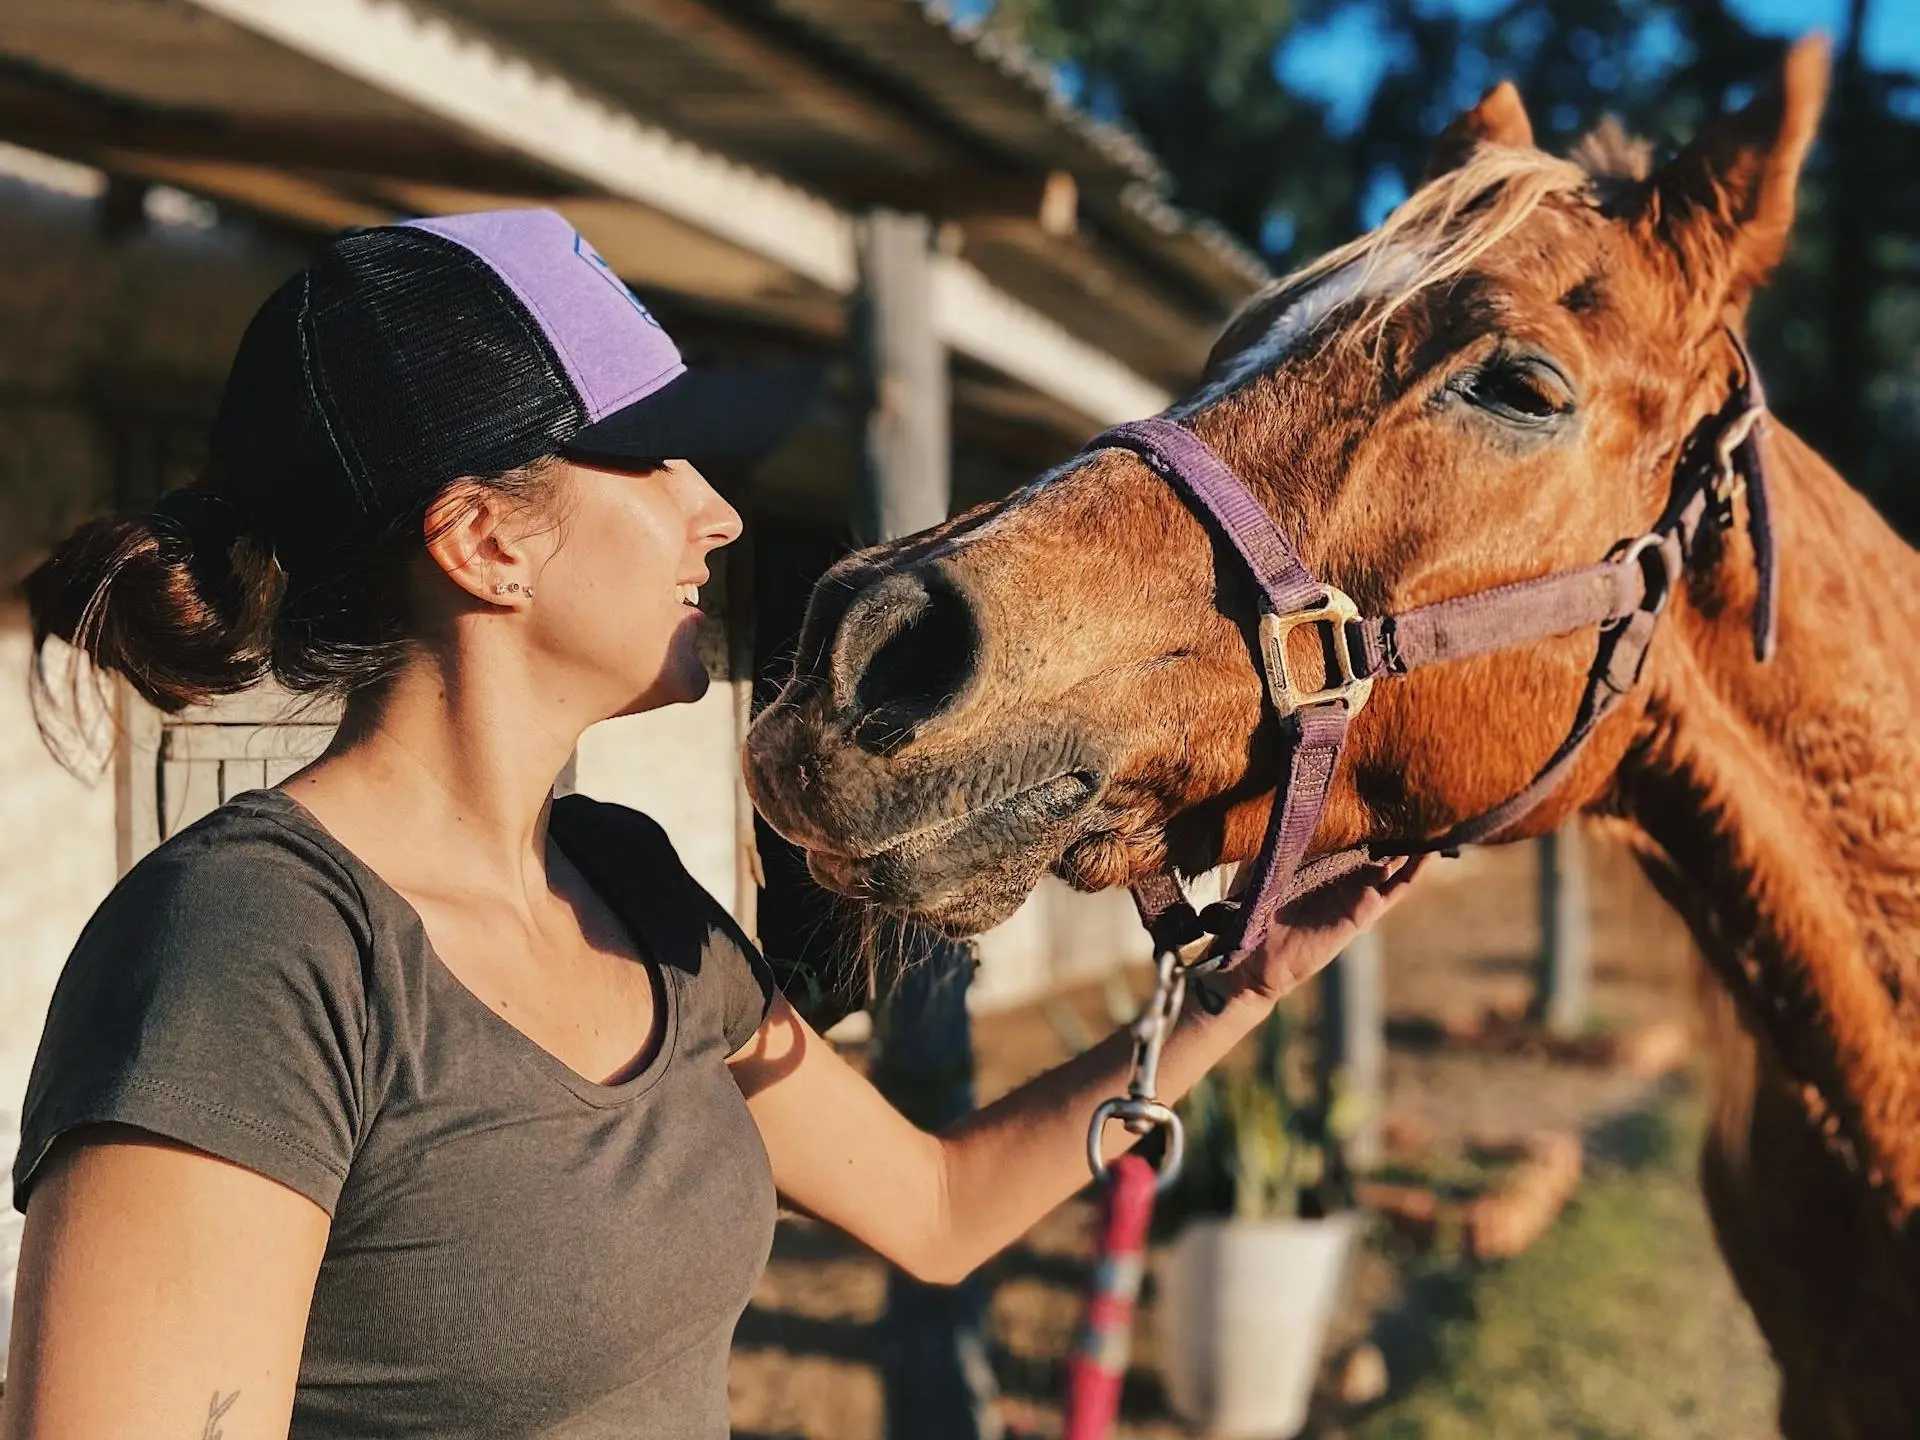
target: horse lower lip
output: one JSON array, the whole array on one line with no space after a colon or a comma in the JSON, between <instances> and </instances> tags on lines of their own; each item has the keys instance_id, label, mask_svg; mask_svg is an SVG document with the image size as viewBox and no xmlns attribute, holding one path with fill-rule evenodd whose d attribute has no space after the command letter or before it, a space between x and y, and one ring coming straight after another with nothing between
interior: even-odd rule
<instances>
[{"instance_id":1,"label":"horse lower lip","mask_svg":"<svg viewBox=\"0 0 1920 1440\"><path fill-rule=\"evenodd\" d=\"M1053 823L1081 807L1097 788L1094 778L1082 772L1067 772L1019 789L958 816L916 829L858 857L864 863L907 854L928 853L986 823L1002 818L1023 818L1034 824ZM1024 818L1016 814L1023 810L1030 812Z\"/></svg>"},{"instance_id":2,"label":"horse lower lip","mask_svg":"<svg viewBox=\"0 0 1920 1440\"><path fill-rule=\"evenodd\" d=\"M905 908L926 897L915 893L928 873L939 869L936 859L985 826L998 822L1039 839L1086 806L1099 789L1096 776L1076 770L1030 785L960 816L911 831L874 850L852 855L821 849L810 849L808 861L817 879L835 890ZM964 877L944 877L933 888L948 889L954 879L964 886Z\"/></svg>"}]
</instances>

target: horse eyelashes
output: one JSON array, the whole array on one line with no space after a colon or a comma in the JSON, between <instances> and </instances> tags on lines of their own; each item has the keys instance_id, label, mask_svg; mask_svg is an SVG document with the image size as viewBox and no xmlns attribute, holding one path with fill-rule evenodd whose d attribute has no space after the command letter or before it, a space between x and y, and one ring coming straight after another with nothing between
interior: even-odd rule
<instances>
[{"instance_id":1,"label":"horse eyelashes","mask_svg":"<svg viewBox=\"0 0 1920 1440\"><path fill-rule=\"evenodd\" d=\"M1543 425L1571 411L1573 403L1563 380L1542 364L1495 361L1460 377L1449 387L1461 398L1496 417L1516 424Z\"/></svg>"}]
</instances>

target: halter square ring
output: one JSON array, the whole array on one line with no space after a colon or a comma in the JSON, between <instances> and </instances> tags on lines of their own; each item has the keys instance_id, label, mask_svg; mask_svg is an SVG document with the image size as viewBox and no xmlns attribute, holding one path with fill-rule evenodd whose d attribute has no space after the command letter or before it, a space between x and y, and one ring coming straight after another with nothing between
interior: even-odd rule
<instances>
[{"instance_id":1,"label":"halter square ring","mask_svg":"<svg viewBox=\"0 0 1920 1440\"><path fill-rule=\"evenodd\" d=\"M1370 696L1374 678L1357 675L1346 633L1348 624L1362 619L1354 601L1338 589L1327 585L1320 605L1283 614L1264 612L1259 621L1259 642L1269 693L1278 716L1283 719L1303 708L1340 701L1345 702L1350 714L1358 714ZM1313 626L1321 632L1323 654L1330 656L1334 683L1317 690L1301 690L1288 665L1287 644L1294 630Z\"/></svg>"}]
</instances>

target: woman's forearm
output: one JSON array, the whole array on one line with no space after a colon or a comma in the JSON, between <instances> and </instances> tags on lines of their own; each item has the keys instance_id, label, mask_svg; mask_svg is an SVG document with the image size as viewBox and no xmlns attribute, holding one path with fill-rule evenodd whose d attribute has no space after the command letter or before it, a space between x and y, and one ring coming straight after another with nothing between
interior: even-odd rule
<instances>
[{"instance_id":1,"label":"woman's forearm","mask_svg":"<svg viewBox=\"0 0 1920 1440\"><path fill-rule=\"evenodd\" d=\"M944 1169L945 1222L935 1231L941 1253L927 1258L926 1267L936 1278L959 1279L1011 1242L1087 1183L1084 1136L1098 1104L1126 1092L1132 1044L1124 1028L1089 1050L1043 1074L943 1132L940 1138ZM1273 1006L1272 998L1239 988L1216 1016L1189 1002L1166 1043L1159 1072L1158 1099L1169 1104L1187 1092L1205 1072L1262 1022ZM1138 1141L1117 1121L1106 1126L1103 1150L1110 1160Z\"/></svg>"},{"instance_id":2,"label":"woman's forearm","mask_svg":"<svg viewBox=\"0 0 1920 1440\"><path fill-rule=\"evenodd\" d=\"M952 1283L1011 1242L1086 1183L1086 1130L1099 1103L1127 1092L1131 1039L1124 1030L934 1137L915 1128L778 997L753 1043L732 1058L732 1068L768 1149L777 1186L792 1203L836 1224L921 1279ZM1269 934L1260 946L1206 982L1223 1001L1216 1014L1190 1003L1162 1049L1156 1098L1170 1104L1266 1017L1279 997L1292 993L1395 902L1416 866L1376 879L1351 878L1332 887ZM1121 1126L1113 1123L1102 1136L1105 1154L1114 1157L1136 1140Z\"/></svg>"}]
</instances>

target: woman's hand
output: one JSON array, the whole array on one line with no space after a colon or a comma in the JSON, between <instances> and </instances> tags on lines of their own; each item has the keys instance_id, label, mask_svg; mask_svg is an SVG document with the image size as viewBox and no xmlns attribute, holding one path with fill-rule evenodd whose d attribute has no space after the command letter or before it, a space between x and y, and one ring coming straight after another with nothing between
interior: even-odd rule
<instances>
[{"instance_id":1,"label":"woman's hand","mask_svg":"<svg viewBox=\"0 0 1920 1440\"><path fill-rule=\"evenodd\" d=\"M939 1284L957 1281L1086 1183L1085 1138L1096 1105L1126 1090L1132 1046L1126 1030L1021 1087L936 1137L915 1129L778 998L767 1021L731 1064L771 1157L776 1183L790 1202L841 1227L911 1273ZM1231 1001L1216 1011L1189 1003L1162 1053L1159 1098L1170 1103L1265 1019L1276 1000L1318 971L1345 945L1398 901L1419 865L1400 863L1337 883L1289 908L1262 948L1226 974L1203 979ZM1103 1134L1109 1159L1135 1140L1121 1125L1109 1125Z\"/></svg>"},{"instance_id":2,"label":"woman's hand","mask_svg":"<svg viewBox=\"0 0 1920 1440\"><path fill-rule=\"evenodd\" d=\"M1269 1005L1278 1002L1320 971L1358 935L1372 926L1399 900L1427 857L1395 858L1381 867L1360 870L1300 899L1284 909L1261 947L1215 982L1222 988L1257 997Z\"/></svg>"}]
</instances>

